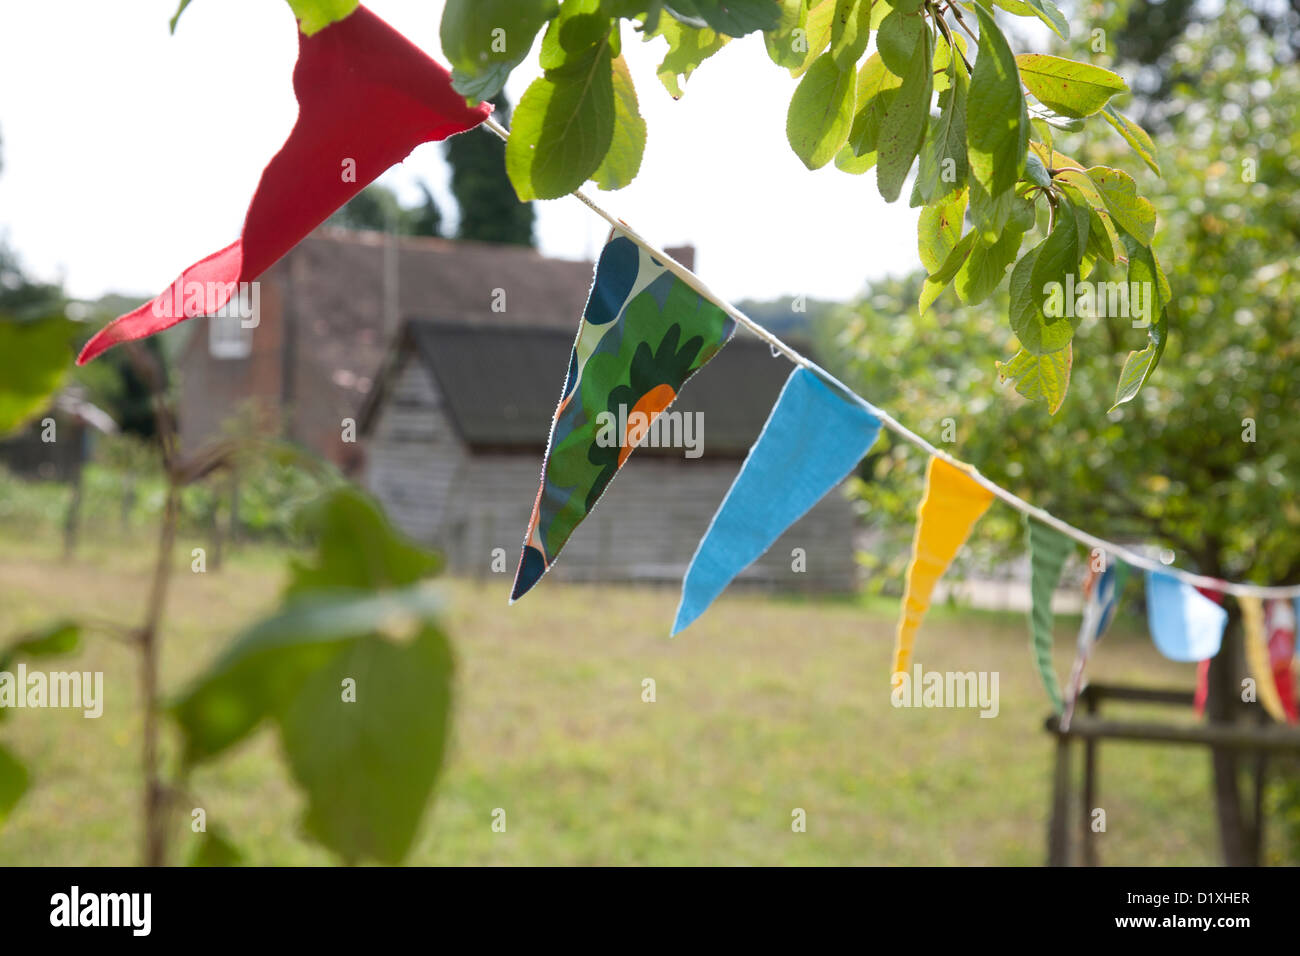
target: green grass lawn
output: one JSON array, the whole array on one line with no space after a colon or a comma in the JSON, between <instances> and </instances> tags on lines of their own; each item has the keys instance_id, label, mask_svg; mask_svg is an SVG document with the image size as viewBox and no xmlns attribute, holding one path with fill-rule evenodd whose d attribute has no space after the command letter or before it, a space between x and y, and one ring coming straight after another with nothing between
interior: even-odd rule
<instances>
[{"instance_id":1,"label":"green grass lawn","mask_svg":"<svg viewBox=\"0 0 1300 956\"><path fill-rule=\"evenodd\" d=\"M1051 746L1042 724L1048 706L1029 659L1025 624L1019 616L935 608L918 638L917 658L927 669L999 671L1000 714L984 720L976 710L894 709L888 682L895 609L893 602L817 602L732 593L683 636L669 640L676 590L571 586L548 580L514 608L506 607L507 575L484 582L448 582L453 607L448 623L460 664L450 759L410 863L441 864L1038 864L1044 861ZM106 710L98 721L70 711L18 711L0 726L0 738L27 762L35 782L0 834L0 864L132 864L139 858L139 713L134 656L126 646L95 637L74 661L40 667L104 671ZM1100 844L1103 863L1136 865L1216 863L1207 756L1203 752L1117 743L1103 747L1100 802L1109 824ZM124 546L91 541L75 560L63 561L53 535L33 540L0 535L0 636L63 614L87 612L135 623L142 612L151 544L146 538ZM334 859L299 834L300 800L268 730L192 778L185 809L198 806L232 835L252 864L328 864ZM219 570L197 575L189 570L190 542L181 537L165 635L164 686L176 690L215 656L238 629L276 601L285 554L247 546ZM1120 622L1101 648L1090 671L1096 680L1189 687L1194 668L1160 659L1146 636ZM1076 620L1058 619L1058 669L1068 672ZM172 858L183 861L195 844L186 813L177 822ZM807 812L807 832L791 832L793 809ZM493 809L506 810L507 832L492 832ZM656 680L657 701L642 702L644 678Z\"/></svg>"}]
</instances>

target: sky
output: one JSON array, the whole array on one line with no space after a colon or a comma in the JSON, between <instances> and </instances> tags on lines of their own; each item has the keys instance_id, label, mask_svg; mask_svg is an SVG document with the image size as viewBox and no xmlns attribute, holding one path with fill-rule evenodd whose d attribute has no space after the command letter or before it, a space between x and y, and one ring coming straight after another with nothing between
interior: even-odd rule
<instances>
[{"instance_id":1,"label":"sky","mask_svg":"<svg viewBox=\"0 0 1300 956\"><path fill-rule=\"evenodd\" d=\"M71 296L90 299L110 291L154 295L191 263L235 240L262 169L284 142L297 114L291 79L296 53L295 23L285 0L193 0L172 37L167 28L177 0L0 0L0 124L4 167L0 177L0 231L36 278L63 281ZM879 199L873 173L854 178L832 167L810 173L790 150L785 135L786 109L796 81L769 60L760 36L735 40L693 74L680 101L673 101L654 73L667 45L661 38L645 44L625 23L623 48L649 129L645 159L635 182L615 193L587 189L599 203L658 245L695 244L697 272L721 295L732 300L798 295L839 300L854 297L868 280L918 269L915 210ZM537 203L537 235L542 252L559 258L592 258L608 228L574 198ZM418 199L417 180L428 182L446 215L454 210L442 146L427 143L380 179L411 203ZM440 63L440 0L369 0L368 6ZM534 52L506 86L514 103L538 74Z\"/></svg>"}]
</instances>

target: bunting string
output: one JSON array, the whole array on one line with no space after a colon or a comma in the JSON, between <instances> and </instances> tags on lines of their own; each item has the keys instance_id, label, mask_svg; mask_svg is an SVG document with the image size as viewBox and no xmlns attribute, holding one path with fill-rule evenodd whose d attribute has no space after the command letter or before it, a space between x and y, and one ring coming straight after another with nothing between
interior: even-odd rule
<instances>
[{"instance_id":1,"label":"bunting string","mask_svg":"<svg viewBox=\"0 0 1300 956\"><path fill-rule=\"evenodd\" d=\"M808 370L843 392L845 396L876 417L882 425L908 443L964 472L976 483L1011 507L1091 549L1097 549L1140 569L1169 576L1190 585L1240 597L1269 598L1300 598L1300 584L1269 586L1227 581L1166 565L1158 560L1080 529L1028 502L984 476L974 467L953 457L907 427L886 411L869 402L817 363L802 354L710 289L697 275L640 235L636 230L606 210L580 189L571 194L616 230L651 255L701 296L714 304L735 321L793 363ZM509 131L489 115L482 123L505 142L509 139Z\"/></svg>"}]
</instances>

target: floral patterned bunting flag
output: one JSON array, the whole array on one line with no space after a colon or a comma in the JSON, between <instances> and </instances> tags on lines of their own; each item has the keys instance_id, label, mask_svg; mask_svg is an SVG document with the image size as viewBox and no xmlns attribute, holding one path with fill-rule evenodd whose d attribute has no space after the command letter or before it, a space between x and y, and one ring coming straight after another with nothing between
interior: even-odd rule
<instances>
[{"instance_id":1,"label":"floral patterned bunting flag","mask_svg":"<svg viewBox=\"0 0 1300 956\"><path fill-rule=\"evenodd\" d=\"M674 401L686 380L717 354L734 333L735 323L721 308L704 298L655 258L624 235L615 233L601 253L590 295L579 326L562 395L554 417L540 481L511 595L511 604L532 588L549 569L571 535L593 508L637 444L647 435L653 422Z\"/></svg>"}]
</instances>

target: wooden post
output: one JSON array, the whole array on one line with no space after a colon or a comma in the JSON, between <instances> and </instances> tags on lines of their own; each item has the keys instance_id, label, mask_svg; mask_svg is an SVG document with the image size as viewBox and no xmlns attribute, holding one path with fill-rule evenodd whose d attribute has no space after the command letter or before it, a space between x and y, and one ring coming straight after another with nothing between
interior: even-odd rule
<instances>
[{"instance_id":1,"label":"wooden post","mask_svg":"<svg viewBox=\"0 0 1300 956\"><path fill-rule=\"evenodd\" d=\"M1056 747L1052 807L1048 833L1048 866L1069 866L1069 838L1070 744L1068 735L1060 733L1052 724L1048 728L1056 730Z\"/></svg>"},{"instance_id":2,"label":"wooden post","mask_svg":"<svg viewBox=\"0 0 1300 956\"><path fill-rule=\"evenodd\" d=\"M119 519L120 523L120 533L124 537L129 533L131 522L131 515L136 497L134 472L127 466L122 469L122 495Z\"/></svg>"},{"instance_id":3,"label":"wooden post","mask_svg":"<svg viewBox=\"0 0 1300 956\"><path fill-rule=\"evenodd\" d=\"M1210 720L1196 725L1106 720L1097 714L1102 700L1134 701L1174 707L1190 707L1194 701L1192 692L1090 684L1084 695L1087 714L1076 713L1067 732L1061 733L1059 716L1053 714L1046 720L1046 729L1057 737L1056 763L1048 838L1048 865L1067 865L1069 861L1068 833L1069 744L1074 738L1084 742L1086 758L1083 784L1084 860L1089 865L1096 865L1095 834L1091 832L1088 816L1096 799L1099 762L1096 749L1104 738L1146 743L1207 747L1216 758L1216 769L1225 754L1236 767L1251 760L1254 784L1251 807L1245 807L1235 774L1230 780L1229 802L1236 795L1237 830L1225 825L1216 777L1216 798L1225 863L1243 859L1243 865L1257 865L1262 859L1265 810L1264 803L1267 763L1273 754L1300 755L1300 729L1271 722L1258 710L1255 721Z\"/></svg>"},{"instance_id":4,"label":"wooden post","mask_svg":"<svg viewBox=\"0 0 1300 956\"><path fill-rule=\"evenodd\" d=\"M65 514L63 544L63 555L66 560L72 558L76 551L79 535L83 497L83 475L84 465L88 455L88 436L85 426L77 424L75 428L77 447L77 454L71 465L72 473L70 477L71 495Z\"/></svg>"},{"instance_id":5,"label":"wooden post","mask_svg":"<svg viewBox=\"0 0 1300 956\"><path fill-rule=\"evenodd\" d=\"M214 494L213 508L210 520L210 545L209 566L212 571L220 570L222 561L223 534L220 519L220 498Z\"/></svg>"},{"instance_id":6,"label":"wooden post","mask_svg":"<svg viewBox=\"0 0 1300 956\"><path fill-rule=\"evenodd\" d=\"M240 540L240 486L239 469L237 464L232 464L229 471L229 500L227 540L232 550L235 544Z\"/></svg>"},{"instance_id":7,"label":"wooden post","mask_svg":"<svg viewBox=\"0 0 1300 956\"><path fill-rule=\"evenodd\" d=\"M1097 843L1097 835L1092 829L1091 815L1096 806L1098 753L1099 741L1094 738L1086 738L1084 744L1084 770L1083 797L1081 811L1083 862L1085 866L1094 867L1098 865ZM1085 692L1087 713L1094 718L1097 714L1098 706L1096 697L1093 693Z\"/></svg>"},{"instance_id":8,"label":"wooden post","mask_svg":"<svg viewBox=\"0 0 1300 956\"><path fill-rule=\"evenodd\" d=\"M1252 808L1249 834L1250 838L1249 848L1256 864L1261 866L1263 859L1265 810L1264 799L1267 777L1268 752L1260 748L1254 755L1253 794ZM1263 730L1271 720L1261 706L1256 709L1257 722ZM1266 675L1263 679L1272 679Z\"/></svg>"},{"instance_id":9,"label":"wooden post","mask_svg":"<svg viewBox=\"0 0 1300 956\"><path fill-rule=\"evenodd\" d=\"M1223 863L1228 866L1249 866L1257 864L1257 857L1251 850L1249 827L1244 813L1238 777L1240 765L1236 749L1216 746L1211 749L1211 759L1217 822ZM1239 662L1244 654L1239 613L1234 603L1228 607L1229 616L1219 653L1211 660L1208 678L1207 719L1212 726L1229 727L1236 723L1240 703L1239 676L1242 672Z\"/></svg>"}]
</instances>

